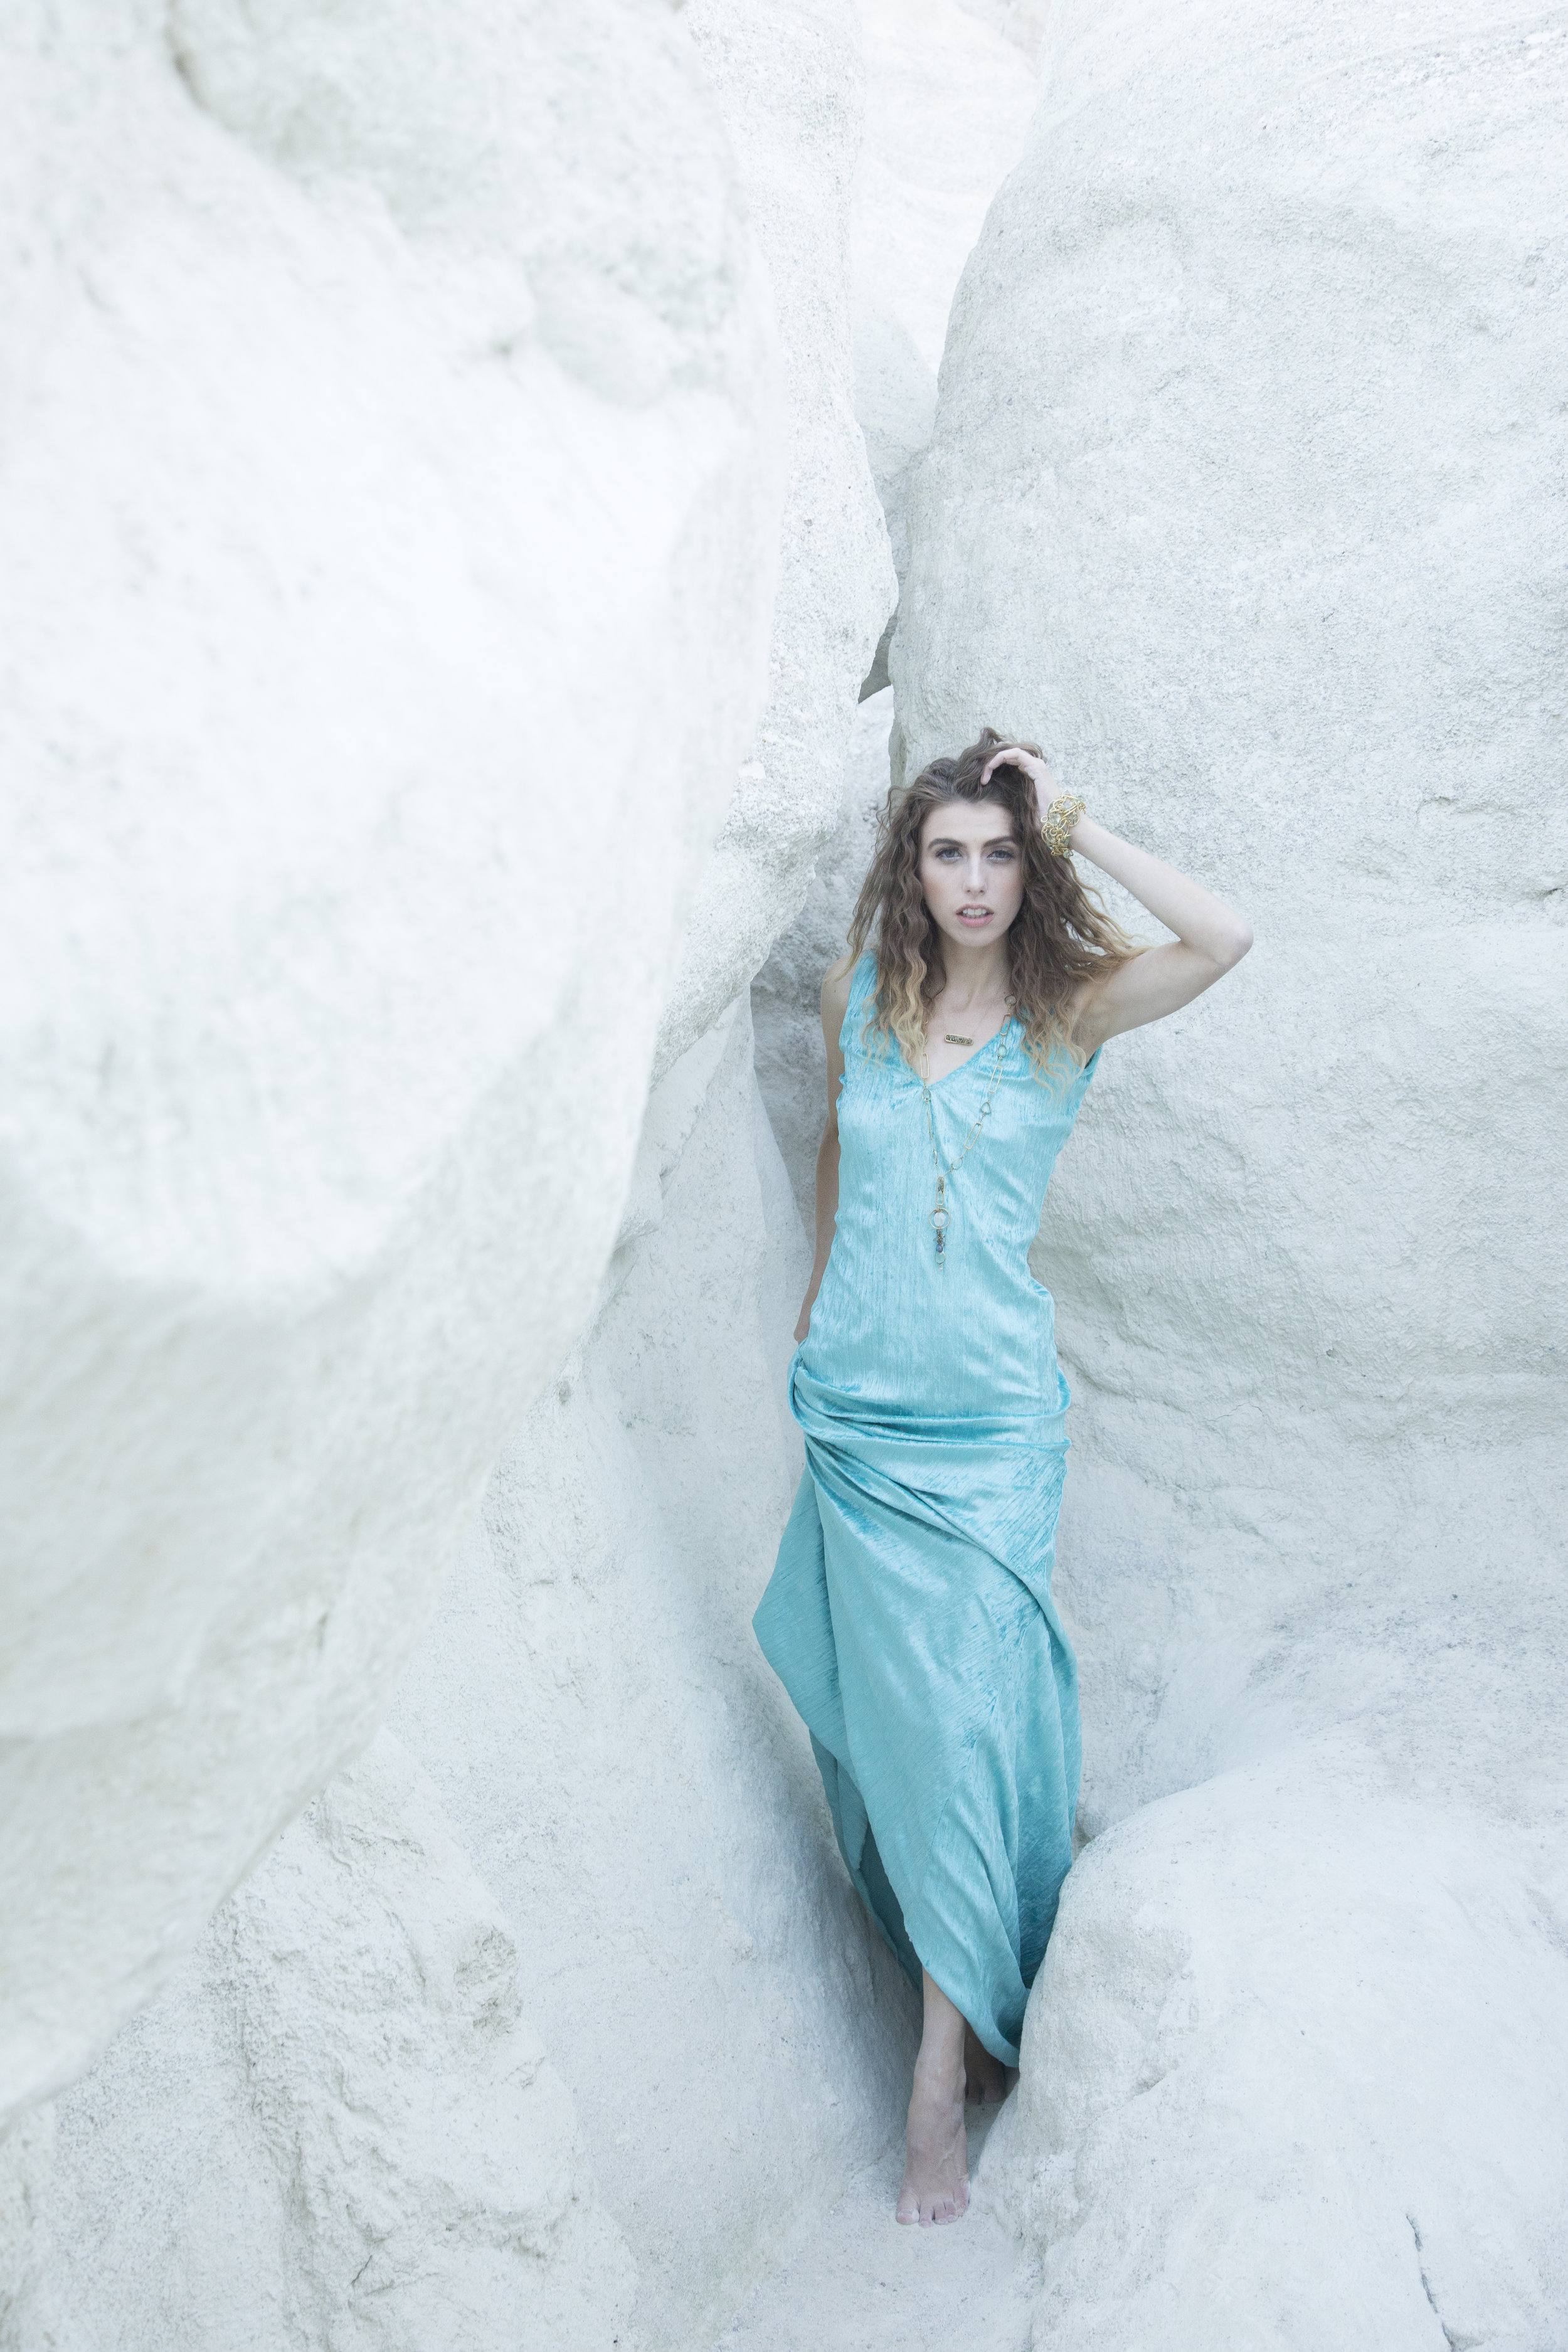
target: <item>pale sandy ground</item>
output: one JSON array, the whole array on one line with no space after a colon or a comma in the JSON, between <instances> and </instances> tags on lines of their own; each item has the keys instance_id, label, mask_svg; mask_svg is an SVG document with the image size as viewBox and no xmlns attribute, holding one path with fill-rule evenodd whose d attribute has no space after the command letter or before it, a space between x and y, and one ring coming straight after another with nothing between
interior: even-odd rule
<instances>
[{"instance_id":1,"label":"pale sandy ground","mask_svg":"<svg viewBox=\"0 0 1568 2352\"><path fill-rule=\"evenodd\" d=\"M983 2187L962 2223L924 2230L900 2227L892 2217L903 2155L900 2145L858 2179L831 2214L825 2231L789 2265L756 2289L715 2352L1029 2352L1031 2298L1038 2282L1022 2244L992 2216ZM989 2122L969 2127L972 2179L995 2112Z\"/></svg>"}]
</instances>

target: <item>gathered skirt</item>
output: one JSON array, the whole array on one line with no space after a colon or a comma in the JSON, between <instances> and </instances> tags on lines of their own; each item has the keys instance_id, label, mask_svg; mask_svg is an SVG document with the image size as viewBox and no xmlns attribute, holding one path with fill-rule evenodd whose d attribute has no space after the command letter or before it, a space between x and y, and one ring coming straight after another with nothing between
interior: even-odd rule
<instances>
[{"instance_id":1,"label":"gathered skirt","mask_svg":"<svg viewBox=\"0 0 1568 2352\"><path fill-rule=\"evenodd\" d=\"M753 1621L761 1646L810 1732L844 1862L875 1923L918 1987L923 1967L998 2060L1016 2066L1027 1994L1045 1951L1071 1856L1081 1751L1075 1659L1051 1597L1055 1534L1068 1452L1064 1414L942 1418L882 1412L810 1377L797 1355L791 1374L791 1404L805 1440L806 1465L772 1577Z\"/></svg>"}]
</instances>

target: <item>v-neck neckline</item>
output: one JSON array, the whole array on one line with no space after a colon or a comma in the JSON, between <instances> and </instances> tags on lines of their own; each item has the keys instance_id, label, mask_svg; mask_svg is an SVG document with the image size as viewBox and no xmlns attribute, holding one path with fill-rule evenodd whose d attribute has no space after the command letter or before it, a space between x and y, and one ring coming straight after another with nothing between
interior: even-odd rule
<instances>
[{"instance_id":1,"label":"v-neck neckline","mask_svg":"<svg viewBox=\"0 0 1568 2352\"><path fill-rule=\"evenodd\" d=\"M900 1057L908 1072L922 1088L933 1092L958 1076L984 1055L989 1047L998 1043L1017 1017L1010 1012L991 1037L974 1047L963 1060L938 1079L926 1079L914 1071L900 1044L899 1048Z\"/></svg>"}]
</instances>

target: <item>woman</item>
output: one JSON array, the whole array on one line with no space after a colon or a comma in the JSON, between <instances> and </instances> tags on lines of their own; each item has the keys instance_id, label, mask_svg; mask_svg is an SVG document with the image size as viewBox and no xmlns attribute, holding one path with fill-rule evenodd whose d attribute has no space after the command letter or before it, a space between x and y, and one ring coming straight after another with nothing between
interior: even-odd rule
<instances>
[{"instance_id":1,"label":"woman","mask_svg":"<svg viewBox=\"0 0 1568 2352\"><path fill-rule=\"evenodd\" d=\"M822 986L829 1108L817 1164L816 1263L797 1328L790 1391L808 1464L755 1624L761 1645L809 1728L846 1866L878 1926L923 1995L923 2033L913 2078L900 2222L955 2221L968 2203L963 2098L1001 2098L1070 1857L1080 1757L1074 1657L1050 1597L1055 1528L1065 1468L1067 1387L1055 1357L1053 1300L1026 1266L1049 1174L1109 1037L1174 1012L1219 979L1250 947L1249 927L1200 886L1109 832L1057 789L1040 753L987 730L959 758L937 760L888 804L843 961ZM1069 850L1111 875L1176 937L1140 951L1079 881Z\"/></svg>"}]
</instances>

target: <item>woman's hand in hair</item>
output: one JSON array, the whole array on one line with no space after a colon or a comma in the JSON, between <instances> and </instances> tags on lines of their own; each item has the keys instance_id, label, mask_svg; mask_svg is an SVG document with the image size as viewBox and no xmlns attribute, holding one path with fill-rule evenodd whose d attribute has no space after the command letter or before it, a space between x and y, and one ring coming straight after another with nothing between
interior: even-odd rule
<instances>
[{"instance_id":1,"label":"woman's hand in hair","mask_svg":"<svg viewBox=\"0 0 1568 2352\"><path fill-rule=\"evenodd\" d=\"M1165 1017L1214 984L1250 950L1253 932L1245 919L1193 879L1112 834L1086 814L1079 818L1068 841L1070 849L1098 866L1147 908L1175 938L1117 962L1104 976L1083 982L1072 994L1069 1027L1085 1058L1110 1036ZM980 773L983 787L997 768L1014 767L1030 777L1043 817L1060 789L1043 756L1016 742L994 749Z\"/></svg>"},{"instance_id":2,"label":"woman's hand in hair","mask_svg":"<svg viewBox=\"0 0 1568 2352\"><path fill-rule=\"evenodd\" d=\"M1056 797L1060 788L1057 780L1044 759L1021 745L1015 744L1000 748L991 754L982 772L981 785L987 784L997 767L1011 766L1022 771L1034 784L1042 816L1050 801Z\"/></svg>"}]
</instances>

